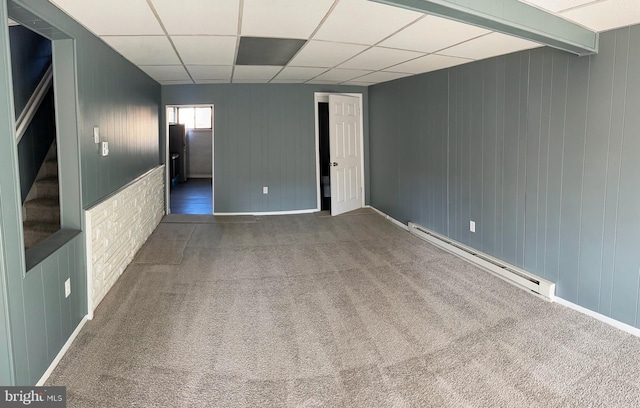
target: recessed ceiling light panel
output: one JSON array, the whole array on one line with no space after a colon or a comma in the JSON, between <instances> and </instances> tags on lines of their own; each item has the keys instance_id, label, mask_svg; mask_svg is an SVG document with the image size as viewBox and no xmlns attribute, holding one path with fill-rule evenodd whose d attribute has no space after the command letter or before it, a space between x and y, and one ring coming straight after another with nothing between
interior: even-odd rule
<instances>
[{"instance_id":1,"label":"recessed ceiling light panel","mask_svg":"<svg viewBox=\"0 0 640 408\"><path fill-rule=\"evenodd\" d=\"M241 37L236 60L236 65L255 65L264 66L268 65L277 66L285 66L305 43L307 40L297 39L267 38L256 37Z\"/></svg>"}]
</instances>

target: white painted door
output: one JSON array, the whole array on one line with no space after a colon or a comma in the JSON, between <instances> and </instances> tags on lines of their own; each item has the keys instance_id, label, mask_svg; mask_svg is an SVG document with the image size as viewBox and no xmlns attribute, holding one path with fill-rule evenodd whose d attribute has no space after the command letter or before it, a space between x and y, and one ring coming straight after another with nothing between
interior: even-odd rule
<instances>
[{"instance_id":1,"label":"white painted door","mask_svg":"<svg viewBox=\"0 0 640 408\"><path fill-rule=\"evenodd\" d=\"M361 156L362 152L361 139L359 99L355 97L340 95L329 95L330 157L331 211L332 215L337 215L360 208L362 204Z\"/></svg>"}]
</instances>

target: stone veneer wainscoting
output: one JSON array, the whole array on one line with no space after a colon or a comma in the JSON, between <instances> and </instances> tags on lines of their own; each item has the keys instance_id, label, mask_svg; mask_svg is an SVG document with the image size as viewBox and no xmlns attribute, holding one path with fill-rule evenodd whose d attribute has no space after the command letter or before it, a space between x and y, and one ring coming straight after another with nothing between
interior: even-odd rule
<instances>
[{"instance_id":1,"label":"stone veneer wainscoting","mask_svg":"<svg viewBox=\"0 0 640 408\"><path fill-rule=\"evenodd\" d=\"M147 173L99 203L85 211L86 221L88 285L89 318L93 318L93 311L108 292L158 225L164 214L164 164Z\"/></svg>"}]
</instances>

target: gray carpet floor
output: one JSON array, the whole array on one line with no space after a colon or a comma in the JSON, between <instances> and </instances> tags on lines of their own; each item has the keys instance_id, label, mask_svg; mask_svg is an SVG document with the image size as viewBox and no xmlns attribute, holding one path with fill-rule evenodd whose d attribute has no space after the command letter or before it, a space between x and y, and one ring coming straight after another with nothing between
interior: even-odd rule
<instances>
[{"instance_id":1,"label":"gray carpet floor","mask_svg":"<svg viewBox=\"0 0 640 408\"><path fill-rule=\"evenodd\" d=\"M166 217L95 312L95 320L88 322L46 384L67 386L69 407L552 407L640 407L640 339L561 306L541 300L405 232L368 209L342 216L329 218L320 214L261 217Z\"/></svg>"}]
</instances>

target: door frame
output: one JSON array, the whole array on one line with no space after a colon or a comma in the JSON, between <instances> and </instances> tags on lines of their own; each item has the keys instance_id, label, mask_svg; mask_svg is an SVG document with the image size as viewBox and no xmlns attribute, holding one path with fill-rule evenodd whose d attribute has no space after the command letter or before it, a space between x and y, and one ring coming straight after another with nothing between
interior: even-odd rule
<instances>
[{"instance_id":1,"label":"door frame","mask_svg":"<svg viewBox=\"0 0 640 408\"><path fill-rule=\"evenodd\" d=\"M319 142L319 120L318 103L323 102L329 102L329 95L344 95L358 98L359 102L360 136L360 160L361 194L361 208L365 207L365 198L364 159L364 147L363 106L363 95L359 93L322 92L314 92L314 99L315 127L315 146L316 168L317 200L317 211L321 211L321 188Z\"/></svg>"},{"instance_id":2,"label":"door frame","mask_svg":"<svg viewBox=\"0 0 640 408\"><path fill-rule=\"evenodd\" d=\"M211 214L214 215L215 203L214 179L215 169L214 165L215 151L215 109L213 104L168 104L164 106L165 126L165 205L165 214L171 214L170 201L170 175L169 126L170 124L168 118L167 111L169 108L192 107L210 107L212 118L211 124L212 152L211 158L212 168L212 203Z\"/></svg>"}]
</instances>

